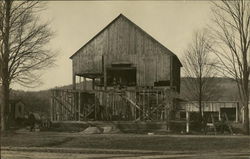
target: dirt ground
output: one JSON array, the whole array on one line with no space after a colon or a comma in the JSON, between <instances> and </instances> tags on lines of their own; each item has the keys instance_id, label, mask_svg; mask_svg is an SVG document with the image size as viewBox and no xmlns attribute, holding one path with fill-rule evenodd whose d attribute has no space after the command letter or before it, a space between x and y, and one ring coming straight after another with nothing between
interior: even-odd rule
<instances>
[{"instance_id":1,"label":"dirt ground","mask_svg":"<svg viewBox=\"0 0 250 159\"><path fill-rule=\"evenodd\" d=\"M76 159L85 158L94 159L101 158L99 159L113 158L111 159L126 158L131 159L138 158L151 159L169 158L173 159L177 158L194 159L202 158L207 159L213 158L220 159L250 159L250 137L246 136L221 136L185 135L158 135L136 134L100 134L86 135L78 133L39 132L33 132L31 133L27 132L25 133L9 133L1 136L1 157L5 159L66 159L71 158Z\"/></svg>"},{"instance_id":2,"label":"dirt ground","mask_svg":"<svg viewBox=\"0 0 250 159\"><path fill-rule=\"evenodd\" d=\"M249 159L250 155L249 153L241 153L243 152L235 153L228 153L230 152L224 153L199 153L179 154L164 154L160 155L154 154L156 155L138 154L123 154L103 153L91 154L71 153L61 153L44 152L40 152L12 151L2 151L2 158L5 159L84 159L106 159L110 158L115 159L135 159L139 158L146 159L177 159L181 158L190 159L238 159Z\"/></svg>"}]
</instances>

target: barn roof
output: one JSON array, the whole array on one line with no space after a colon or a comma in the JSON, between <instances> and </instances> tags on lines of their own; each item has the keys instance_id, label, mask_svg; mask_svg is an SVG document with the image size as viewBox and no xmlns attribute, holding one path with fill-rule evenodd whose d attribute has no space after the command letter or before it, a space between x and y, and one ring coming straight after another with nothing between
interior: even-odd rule
<instances>
[{"instance_id":1,"label":"barn roof","mask_svg":"<svg viewBox=\"0 0 250 159\"><path fill-rule=\"evenodd\" d=\"M167 50L167 53L169 53L177 58L180 63L181 67L182 65L178 58L174 53L159 42L145 31L133 22L127 18L127 17L122 14L121 14L112 21L105 27L92 38L85 44L73 54L70 58L71 59L83 48L87 45L99 35L104 31L111 25L118 20L118 19L123 18L133 25L139 30L141 31L151 39L157 43L162 47Z\"/></svg>"}]
</instances>

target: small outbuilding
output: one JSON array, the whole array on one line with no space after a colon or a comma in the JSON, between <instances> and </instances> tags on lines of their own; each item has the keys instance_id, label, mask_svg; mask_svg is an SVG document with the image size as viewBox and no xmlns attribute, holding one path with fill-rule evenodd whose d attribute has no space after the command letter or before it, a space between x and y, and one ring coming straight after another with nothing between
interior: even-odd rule
<instances>
[{"instance_id":1,"label":"small outbuilding","mask_svg":"<svg viewBox=\"0 0 250 159\"><path fill-rule=\"evenodd\" d=\"M8 108L9 119L13 121L14 120L18 119L19 118L24 118L25 116L25 105L23 101L19 99L11 99L9 103L9 110Z\"/></svg>"}]
</instances>

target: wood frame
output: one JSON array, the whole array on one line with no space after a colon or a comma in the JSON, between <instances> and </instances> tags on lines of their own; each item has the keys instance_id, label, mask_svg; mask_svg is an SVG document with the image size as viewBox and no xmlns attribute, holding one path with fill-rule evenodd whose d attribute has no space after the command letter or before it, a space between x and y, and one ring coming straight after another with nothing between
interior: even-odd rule
<instances>
[{"instance_id":1,"label":"wood frame","mask_svg":"<svg viewBox=\"0 0 250 159\"><path fill-rule=\"evenodd\" d=\"M148 121L146 120L155 121L165 121L168 123L170 120L170 115L171 111L174 107L172 106L173 100L177 94L173 92L169 89L152 89L139 88L132 90L94 90L90 91L82 90L65 90L55 89L51 91L51 117L52 121L80 121L95 120L99 120L126 121ZM86 101L81 98L81 94L85 94L94 95L94 97L91 105L86 105Z\"/></svg>"}]
</instances>

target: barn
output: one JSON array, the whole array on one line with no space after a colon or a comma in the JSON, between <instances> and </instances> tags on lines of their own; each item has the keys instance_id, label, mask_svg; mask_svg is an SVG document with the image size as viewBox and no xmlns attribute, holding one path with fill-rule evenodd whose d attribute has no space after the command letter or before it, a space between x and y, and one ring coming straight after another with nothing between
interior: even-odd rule
<instances>
[{"instance_id":1,"label":"barn","mask_svg":"<svg viewBox=\"0 0 250 159\"><path fill-rule=\"evenodd\" d=\"M69 58L72 60L72 89L53 89L51 101L51 116L53 121L87 121L91 120L128 121L163 121L170 120L175 117L176 107L175 102L178 98L180 90L180 72L182 65L177 56L125 16L121 14L111 22L84 45Z\"/></svg>"}]
</instances>

